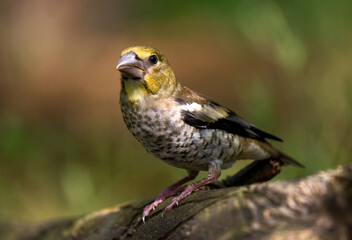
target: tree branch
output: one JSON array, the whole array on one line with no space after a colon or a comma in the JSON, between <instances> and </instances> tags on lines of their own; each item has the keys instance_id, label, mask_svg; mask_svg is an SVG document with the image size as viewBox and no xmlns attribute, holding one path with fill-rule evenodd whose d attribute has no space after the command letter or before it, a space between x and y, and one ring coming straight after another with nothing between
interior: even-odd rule
<instances>
[{"instance_id":1,"label":"tree branch","mask_svg":"<svg viewBox=\"0 0 352 240\"><path fill-rule=\"evenodd\" d=\"M352 239L352 165L327 171L301 179L288 181L255 184L239 187L232 187L201 191L195 193L185 199L171 211L162 216L161 211L169 203L170 199L164 203L154 211L144 224L141 220L141 214L144 207L150 200L135 201L76 218L54 221L37 225L27 225L4 223L0 224L0 239L19 239L23 240L42 239L181 239ZM233 185L233 179L222 184ZM253 173L257 170L255 166L249 173Z\"/></svg>"}]
</instances>

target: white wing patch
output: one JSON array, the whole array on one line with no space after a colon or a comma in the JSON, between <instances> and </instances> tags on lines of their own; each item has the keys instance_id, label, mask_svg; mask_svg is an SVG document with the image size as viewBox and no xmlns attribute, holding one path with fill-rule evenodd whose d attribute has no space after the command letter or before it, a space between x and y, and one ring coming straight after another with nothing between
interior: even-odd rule
<instances>
[{"instance_id":1,"label":"white wing patch","mask_svg":"<svg viewBox=\"0 0 352 240\"><path fill-rule=\"evenodd\" d=\"M228 112L223 108L220 106L213 105L207 104L203 105L198 103L192 102L194 103L189 103L181 106L181 109L189 112L193 114L196 119L206 122L215 122L221 118L225 118L229 116Z\"/></svg>"},{"instance_id":2,"label":"white wing patch","mask_svg":"<svg viewBox=\"0 0 352 240\"><path fill-rule=\"evenodd\" d=\"M204 109L204 107L200 104L196 103L192 103L190 104L186 104L181 106L181 109L187 111L193 112L196 111L200 111Z\"/></svg>"}]
</instances>

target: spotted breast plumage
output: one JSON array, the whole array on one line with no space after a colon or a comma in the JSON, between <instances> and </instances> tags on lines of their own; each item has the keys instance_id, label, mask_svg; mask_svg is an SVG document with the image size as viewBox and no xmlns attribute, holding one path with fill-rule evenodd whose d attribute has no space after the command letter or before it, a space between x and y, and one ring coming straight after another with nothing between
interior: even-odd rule
<instances>
[{"instance_id":1,"label":"spotted breast plumage","mask_svg":"<svg viewBox=\"0 0 352 240\"><path fill-rule=\"evenodd\" d=\"M165 210L170 210L174 205L188 195L197 190L203 189L205 185L218 179L222 169L229 168L236 160L243 159L262 160L270 158L275 159L284 163L298 166L302 165L273 147L265 139L269 139L281 141L282 140L259 129L253 125L248 123L234 112L202 95L182 86L177 80L166 57L159 51L150 47L137 46L128 48L123 51L117 68L121 73L121 84L120 103L124 121L131 132L151 154L173 166L186 169L188 173L186 177L163 190L153 203L145 207L143 214L143 220L158 205L168 197L180 193ZM182 185L187 182L194 179L200 170L209 171L208 177L187 186Z\"/></svg>"}]
</instances>

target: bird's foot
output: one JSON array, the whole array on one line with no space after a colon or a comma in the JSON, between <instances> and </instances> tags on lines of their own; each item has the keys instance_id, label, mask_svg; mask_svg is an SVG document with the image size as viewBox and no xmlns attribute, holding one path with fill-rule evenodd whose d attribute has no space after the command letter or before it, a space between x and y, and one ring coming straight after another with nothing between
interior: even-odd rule
<instances>
[{"instance_id":1,"label":"bird's foot","mask_svg":"<svg viewBox=\"0 0 352 240\"><path fill-rule=\"evenodd\" d=\"M175 197L167 207L163 210L163 214L167 211L171 210L175 204L176 204L183 199L192 193L192 192L205 189L205 185L211 182L212 182L216 181L219 177L221 173L221 166L219 162L217 161L213 161L209 163L209 172L207 177L189 185L185 187L185 188L181 193L179 196Z\"/></svg>"},{"instance_id":2,"label":"bird's foot","mask_svg":"<svg viewBox=\"0 0 352 240\"><path fill-rule=\"evenodd\" d=\"M172 199L171 203L163 210L162 214L163 214L167 211L169 211L175 206L173 205L178 205L179 202L183 199L189 195L193 192L195 192L201 190L205 190L206 188L206 186L195 187L192 183L185 188L185 189L180 195Z\"/></svg>"},{"instance_id":3,"label":"bird's foot","mask_svg":"<svg viewBox=\"0 0 352 240\"><path fill-rule=\"evenodd\" d=\"M164 201L167 197L172 196L180 192L185 191L183 190L187 187L185 186L180 187L175 189L169 188L164 189L156 199L154 202L146 206L143 211L142 218L143 222L145 222L145 218L149 215L152 210L155 210L156 207Z\"/></svg>"},{"instance_id":4,"label":"bird's foot","mask_svg":"<svg viewBox=\"0 0 352 240\"><path fill-rule=\"evenodd\" d=\"M155 209L159 204L163 202L163 199L158 199L156 200L152 203L146 206L143 211L142 218L143 222L145 222L145 219L153 209L154 211Z\"/></svg>"},{"instance_id":5,"label":"bird's foot","mask_svg":"<svg viewBox=\"0 0 352 240\"><path fill-rule=\"evenodd\" d=\"M142 218L143 222L145 222L145 218L149 215L149 213L153 210L168 197L176 194L185 190L186 186L181 186L185 183L189 181L194 179L197 175L199 171L187 171L188 175L170 186L164 189L159 195L153 203L145 207L143 211Z\"/></svg>"}]
</instances>

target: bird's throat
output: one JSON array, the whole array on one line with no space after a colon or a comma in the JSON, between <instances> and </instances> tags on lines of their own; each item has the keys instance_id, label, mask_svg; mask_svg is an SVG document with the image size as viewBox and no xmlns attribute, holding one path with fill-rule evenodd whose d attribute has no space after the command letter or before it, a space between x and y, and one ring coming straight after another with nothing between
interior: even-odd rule
<instances>
[{"instance_id":1,"label":"bird's throat","mask_svg":"<svg viewBox=\"0 0 352 240\"><path fill-rule=\"evenodd\" d=\"M142 81L138 81L130 79L126 79L128 80L122 80L121 85L121 92L126 95L126 96L129 101L134 102L138 101L142 99L148 95L148 91Z\"/></svg>"}]
</instances>

